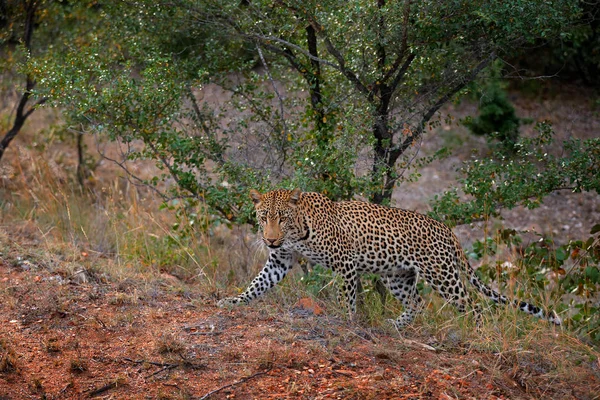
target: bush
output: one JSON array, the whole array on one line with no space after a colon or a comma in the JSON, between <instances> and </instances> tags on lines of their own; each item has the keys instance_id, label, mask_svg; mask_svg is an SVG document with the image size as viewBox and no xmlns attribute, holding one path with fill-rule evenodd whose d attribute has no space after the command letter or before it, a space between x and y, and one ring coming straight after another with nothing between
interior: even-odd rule
<instances>
[{"instance_id":1,"label":"bush","mask_svg":"<svg viewBox=\"0 0 600 400\"><path fill-rule=\"evenodd\" d=\"M542 235L526 247L521 248L522 239L517 231L511 229L499 230L496 237L475 242L472 254L480 257L482 253L494 254L499 243L520 248L521 255L514 264L501 263L481 265L477 272L485 282L497 281L503 291L508 291L507 282L513 282L516 275L524 275L528 283L527 287L523 289L517 288L517 297L523 297L525 289L542 303L549 298L556 299L556 308L567 327L583 335L587 335L593 341L600 342L600 274L600 248L600 224L593 227L588 238L581 240L573 240L563 245L556 245L553 240Z\"/></svg>"},{"instance_id":2,"label":"bush","mask_svg":"<svg viewBox=\"0 0 600 400\"><path fill-rule=\"evenodd\" d=\"M486 135L498 139L506 150L510 151L514 151L514 145L518 141L519 133L520 120L516 115L514 107L509 100L500 78L500 71L498 67L493 67L491 71L491 76L487 79L485 84L477 91L479 102L479 116L473 118L467 117L463 122L473 134L480 135Z\"/></svg>"},{"instance_id":3,"label":"bush","mask_svg":"<svg viewBox=\"0 0 600 400\"><path fill-rule=\"evenodd\" d=\"M571 190L575 192L594 191L600 194L600 176L597 172L600 168L600 138L594 138L583 141L578 139L570 139L563 142L561 156L552 155L550 148L554 140L554 133L550 124L543 122L536 125L537 137L522 138L514 145L515 153L508 158L503 150L494 152L489 158L468 160L460 169L461 192L457 188L447 191L442 195L433 197L431 216L452 226L459 224L489 219L500 215L500 210L504 208L511 209L519 205L532 209L540 205L544 197L556 190Z\"/></svg>"}]
</instances>

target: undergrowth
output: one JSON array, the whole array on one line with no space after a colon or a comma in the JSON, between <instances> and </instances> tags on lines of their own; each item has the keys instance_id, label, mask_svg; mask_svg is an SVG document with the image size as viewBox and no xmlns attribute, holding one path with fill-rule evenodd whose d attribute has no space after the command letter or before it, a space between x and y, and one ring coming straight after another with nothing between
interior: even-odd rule
<instances>
[{"instance_id":1,"label":"undergrowth","mask_svg":"<svg viewBox=\"0 0 600 400\"><path fill-rule=\"evenodd\" d=\"M105 274L117 280L167 273L182 279L208 285L215 291L215 281L226 281L225 273L232 269L249 270L245 256L250 250L247 232L239 228L236 232L217 228L189 229L183 234L175 226L192 223L203 210L195 210L194 220L181 212L177 219L172 211L160 208L161 201L146 190L135 186L122 177L115 177L92 190L82 189L73 181L65 181L55 173L52 163L27 153L12 161L11 168L14 175L0 194L0 220L4 229L2 258L10 264L32 263L54 269L63 268L68 275L83 267L91 274ZM231 249L229 239L240 242L240 249Z\"/></svg>"}]
</instances>

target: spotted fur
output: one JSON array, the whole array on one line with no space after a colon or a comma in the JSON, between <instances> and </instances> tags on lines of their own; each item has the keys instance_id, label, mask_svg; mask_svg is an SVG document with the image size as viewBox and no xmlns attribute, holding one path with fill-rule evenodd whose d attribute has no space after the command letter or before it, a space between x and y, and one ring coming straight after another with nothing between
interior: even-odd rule
<instances>
[{"instance_id":1,"label":"spotted fur","mask_svg":"<svg viewBox=\"0 0 600 400\"><path fill-rule=\"evenodd\" d=\"M263 194L253 190L251 196L255 204L256 215L262 231L262 240L271 251L265 266L244 292L238 296L221 300L219 306L247 303L262 295L284 278L293 266L296 254L300 254L312 262L328 267L343 278L342 291L351 316L356 311L356 294L359 275L365 273L376 273L395 297L403 303L404 311L398 319L392 321L398 330L411 323L421 306L422 300L417 290L417 280L422 277L445 299L463 312L472 305L463 279L467 279L477 289L495 302L505 304L509 303L525 312L560 325L559 317L527 302L510 300L482 283L469 264L456 236L446 225L419 213L357 201L334 202L319 193L302 193L296 189L292 191L277 190Z\"/></svg>"}]
</instances>

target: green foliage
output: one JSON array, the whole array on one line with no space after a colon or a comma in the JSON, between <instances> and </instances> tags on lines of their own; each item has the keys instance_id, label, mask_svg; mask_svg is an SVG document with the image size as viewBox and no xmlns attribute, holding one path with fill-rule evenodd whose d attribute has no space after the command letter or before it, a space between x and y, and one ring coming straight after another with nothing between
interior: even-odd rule
<instances>
[{"instance_id":1,"label":"green foliage","mask_svg":"<svg viewBox=\"0 0 600 400\"><path fill-rule=\"evenodd\" d=\"M550 42L550 60L542 59L547 62L551 68L558 71L565 70L561 75L570 75L578 79L582 79L587 83L598 87L600 83L600 20L598 17L599 5L594 2L581 1L581 5L582 11L580 21L567 33Z\"/></svg>"},{"instance_id":2,"label":"green foliage","mask_svg":"<svg viewBox=\"0 0 600 400\"><path fill-rule=\"evenodd\" d=\"M598 304L598 296L600 292L600 240L598 236L600 225L595 225L590 232L590 237L583 240L574 240L562 245L556 245L553 240L542 235L525 247L521 247L522 240L519 233L513 230L499 230L496 237L486 239L485 244L479 241L474 244L474 253L483 247L495 247L501 243L519 247L521 254L515 265L507 263L484 264L476 271L485 282L496 281L504 293L520 274L528 283L526 289L540 300L551 298L556 300L557 311L561 312L567 326L576 331L589 336L592 340L600 342L600 316ZM520 287L516 294L521 298L525 288Z\"/></svg>"},{"instance_id":3,"label":"green foliage","mask_svg":"<svg viewBox=\"0 0 600 400\"><path fill-rule=\"evenodd\" d=\"M476 260L481 259L485 255L491 256L496 254L497 250L497 243L492 237L487 237L483 240L476 240L473 244L472 252L469 253L468 256Z\"/></svg>"},{"instance_id":4,"label":"green foliage","mask_svg":"<svg viewBox=\"0 0 600 400\"><path fill-rule=\"evenodd\" d=\"M70 26L65 36L45 54L28 60L27 67L39 81L38 94L68 110L69 122L121 145L121 158L113 160L129 173L128 162L141 159L153 159L161 173L150 179L130 175L132 180L150 185L167 200L184 199L187 208L203 202L218 219L241 222L252 219L247 193L248 188L295 187L322 192L336 199L349 198L358 193L377 202L388 201L395 183L414 177L404 173L415 158L416 144L437 109L459 92L491 59L518 43L534 41L537 37L559 33L577 11L577 3L566 0L541 4L535 1L487 2L378 2L359 0L349 2L294 1L288 2L255 1L249 6L237 1L181 1L176 4L146 0L137 2L63 3L63 10L48 27ZM199 90L214 85L225 91L227 100L220 102L200 101Z\"/></svg>"},{"instance_id":5,"label":"green foliage","mask_svg":"<svg viewBox=\"0 0 600 400\"><path fill-rule=\"evenodd\" d=\"M479 115L474 118L468 117L463 121L464 125L468 127L471 132L477 135L488 135L499 140L504 148L508 151L514 151L514 146L518 139L520 120L516 115L515 111L501 82L499 65L495 64L491 71L490 76L484 78L484 85L475 93L478 100Z\"/></svg>"},{"instance_id":6,"label":"green foliage","mask_svg":"<svg viewBox=\"0 0 600 400\"><path fill-rule=\"evenodd\" d=\"M559 35L548 40L538 40L534 46L525 46L509 59L510 64L514 65L515 70L522 76L550 76L557 75L563 80L569 80L577 82L583 81L586 85L598 88L600 84L600 21L599 14L600 8L598 2L579 1L580 10L576 22ZM524 82L533 89L540 87L541 82L537 79Z\"/></svg>"},{"instance_id":7,"label":"green foliage","mask_svg":"<svg viewBox=\"0 0 600 400\"><path fill-rule=\"evenodd\" d=\"M510 209L518 205L532 209L538 207L545 196L556 190L567 189L577 192L584 191L594 191L600 194L600 176L597 172L600 167L600 138L594 138L583 141L576 139L570 139L563 142L562 154L558 156L550 154L548 147L553 141L553 132L549 124L542 122L536 126L537 136L530 138L521 138L515 145L515 154L508 158L502 151L495 152L492 157L467 161L460 167L462 190L468 197L466 201L462 201L458 189L453 189L433 199L431 216L453 226L457 224L497 217L502 208Z\"/></svg>"},{"instance_id":8,"label":"green foliage","mask_svg":"<svg viewBox=\"0 0 600 400\"><path fill-rule=\"evenodd\" d=\"M302 277L301 280L304 286L306 291L313 296L317 297L335 278L335 276L331 270L325 268L319 264L315 264L312 268L307 275ZM337 287L333 289L337 291Z\"/></svg>"}]
</instances>

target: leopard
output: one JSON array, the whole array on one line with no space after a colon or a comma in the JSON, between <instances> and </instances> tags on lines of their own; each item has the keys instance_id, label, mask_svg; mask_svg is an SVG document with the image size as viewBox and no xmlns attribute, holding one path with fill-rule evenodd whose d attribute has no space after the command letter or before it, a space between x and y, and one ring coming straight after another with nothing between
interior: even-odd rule
<instances>
[{"instance_id":1,"label":"leopard","mask_svg":"<svg viewBox=\"0 0 600 400\"><path fill-rule=\"evenodd\" d=\"M483 283L469 263L462 247L453 231L444 223L418 212L356 200L334 201L323 194L314 192L303 192L297 188L292 190L278 189L262 194L256 190L250 191L260 232L260 238L269 250L268 258L263 268L239 296L224 298L217 303L220 308L246 304L260 297L282 280L290 272L300 254L313 265L320 264L341 277L341 295L350 318L356 313L357 291L360 275L375 274L403 307L402 315L389 321L399 331L411 324L423 307L424 302L416 286L421 278L447 302L453 304L460 313L473 312L476 316L480 315L479 307L473 303L468 284L495 303L511 305L528 314L545 319L556 326L561 324L561 318L555 313L518 299L510 299Z\"/></svg>"}]
</instances>

